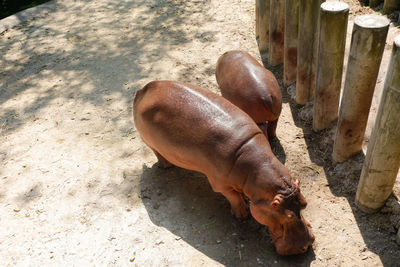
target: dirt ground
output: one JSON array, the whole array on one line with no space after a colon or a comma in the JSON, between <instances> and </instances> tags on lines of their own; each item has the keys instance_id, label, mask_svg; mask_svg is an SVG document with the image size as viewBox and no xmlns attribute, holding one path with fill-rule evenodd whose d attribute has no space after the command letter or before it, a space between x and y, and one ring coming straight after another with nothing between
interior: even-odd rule
<instances>
[{"instance_id":1,"label":"dirt ground","mask_svg":"<svg viewBox=\"0 0 400 267\"><path fill-rule=\"evenodd\" d=\"M354 204L354 196L364 157L363 152L343 164L334 164L331 160L334 127L319 133L312 132L311 106L298 107L293 100L293 88L282 88L284 99L283 110L277 131L279 139L271 143L276 155L302 183L301 189L309 203L304 214L313 227L316 240L312 248L304 255L285 257L276 254L266 228L251 219L240 221L231 216L228 203L222 196L213 192L203 174L176 168L161 170L155 164L156 158L141 140L133 122L131 101L134 92L151 80L168 79L193 83L218 93L214 72L216 60L225 51L239 49L247 51L260 60L254 33L254 2L241 0L137 0L92 0L61 0L47 3L30 18L20 12L17 18L24 22L2 33L0 40L0 261L4 266L220 266L400 266L400 245L396 244L396 234L400 220L400 204L393 196L381 212L371 215L360 212ZM366 140L370 133L394 37L400 30L391 26L374 100ZM348 0L351 6L350 20L356 15L375 12L357 2ZM282 67L272 69L281 83ZM400 178L395 185L395 194L400 195ZM348 36L352 36L350 22Z\"/></svg>"}]
</instances>

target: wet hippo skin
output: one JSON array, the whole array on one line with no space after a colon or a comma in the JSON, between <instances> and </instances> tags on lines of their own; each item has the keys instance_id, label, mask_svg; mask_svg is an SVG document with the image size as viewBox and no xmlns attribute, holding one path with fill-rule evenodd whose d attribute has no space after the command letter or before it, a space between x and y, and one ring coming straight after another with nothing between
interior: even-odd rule
<instances>
[{"instance_id":1,"label":"wet hippo skin","mask_svg":"<svg viewBox=\"0 0 400 267\"><path fill-rule=\"evenodd\" d=\"M247 113L269 137L274 137L276 133L277 122L281 112L282 104L282 97L279 85L273 73L266 69L254 58L246 52L234 50L225 53L217 60L216 73L216 79L221 91L222 96Z\"/></svg>"},{"instance_id":2,"label":"wet hippo skin","mask_svg":"<svg viewBox=\"0 0 400 267\"><path fill-rule=\"evenodd\" d=\"M253 120L243 111L221 96L193 85L169 81L155 81L148 84L136 93L134 100L134 121L143 141L152 149L157 157L161 167L169 167L174 165L191 170L200 172L206 175L213 190L222 194L227 198L231 205L231 211L237 217L244 217L248 215L248 209L244 197L248 198L250 211L253 217L260 223L267 226L278 253L285 255L303 253L313 243L314 239L309 223L301 216L301 211L307 204L305 198L300 192L298 181L293 181L286 167L273 155L268 140Z\"/></svg>"}]
</instances>

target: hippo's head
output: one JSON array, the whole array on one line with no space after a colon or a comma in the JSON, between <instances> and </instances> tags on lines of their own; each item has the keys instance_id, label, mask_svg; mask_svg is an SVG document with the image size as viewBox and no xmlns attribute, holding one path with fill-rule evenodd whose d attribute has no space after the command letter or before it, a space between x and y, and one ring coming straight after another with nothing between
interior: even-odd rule
<instances>
[{"instance_id":1,"label":"hippo's head","mask_svg":"<svg viewBox=\"0 0 400 267\"><path fill-rule=\"evenodd\" d=\"M311 225L301 216L301 209L305 208L307 203L304 197L300 192L299 185L299 181L293 182L286 178L286 183L289 187L286 191L276 194L272 199L266 195L261 194L250 202L250 210L252 215L258 222L267 226L276 249L279 254L284 255L300 254L306 252L308 248L314 241L314 236L311 230Z\"/></svg>"}]
</instances>

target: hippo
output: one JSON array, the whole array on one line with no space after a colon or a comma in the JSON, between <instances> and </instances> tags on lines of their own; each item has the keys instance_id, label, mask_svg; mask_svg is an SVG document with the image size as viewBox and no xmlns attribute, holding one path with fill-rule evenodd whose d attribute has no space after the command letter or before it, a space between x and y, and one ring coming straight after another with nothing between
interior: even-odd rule
<instances>
[{"instance_id":1,"label":"hippo","mask_svg":"<svg viewBox=\"0 0 400 267\"><path fill-rule=\"evenodd\" d=\"M246 52L234 50L225 53L218 59L216 69L216 79L221 91L222 96L247 113L259 126L269 138L276 136L276 131L278 119L280 115L282 107L282 94L278 83L273 73L266 69L254 58Z\"/></svg>"},{"instance_id":2,"label":"hippo","mask_svg":"<svg viewBox=\"0 0 400 267\"><path fill-rule=\"evenodd\" d=\"M155 153L160 167L167 168L175 165L179 167L200 172L206 175L213 191L221 193L230 202L232 214L240 218L246 217L249 213L245 198L249 203L250 214L260 223L268 227L273 242L278 253L284 255L305 253L314 240L310 224L301 216L301 210L305 208L307 203L299 188L299 180L293 181L286 167L273 155L267 138L253 120L243 111L221 96L212 92L193 85L171 81L154 81L149 83L135 94L133 104L134 123L143 141Z\"/></svg>"}]
</instances>

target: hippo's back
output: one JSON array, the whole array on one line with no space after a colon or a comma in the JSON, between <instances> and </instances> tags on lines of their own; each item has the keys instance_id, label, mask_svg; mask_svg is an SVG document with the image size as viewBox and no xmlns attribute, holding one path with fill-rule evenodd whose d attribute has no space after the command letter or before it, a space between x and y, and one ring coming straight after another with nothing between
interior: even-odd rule
<instances>
[{"instance_id":1,"label":"hippo's back","mask_svg":"<svg viewBox=\"0 0 400 267\"><path fill-rule=\"evenodd\" d=\"M134 118L136 127L139 131L145 143L164 157L173 164L181 167L198 171L211 175L218 169L219 172L229 172L235 159L235 152L245 142L260 132L258 128L248 115L220 96L211 92L192 85L168 81L156 81L148 84L136 94L134 102Z\"/></svg>"},{"instance_id":2,"label":"hippo's back","mask_svg":"<svg viewBox=\"0 0 400 267\"><path fill-rule=\"evenodd\" d=\"M218 60L216 70L216 79L221 91L223 97L229 100L248 114L258 123L276 120L280 115L282 103L282 97L279 85L273 73L266 69L254 58L246 52L242 51L230 51L222 55Z\"/></svg>"}]
</instances>

